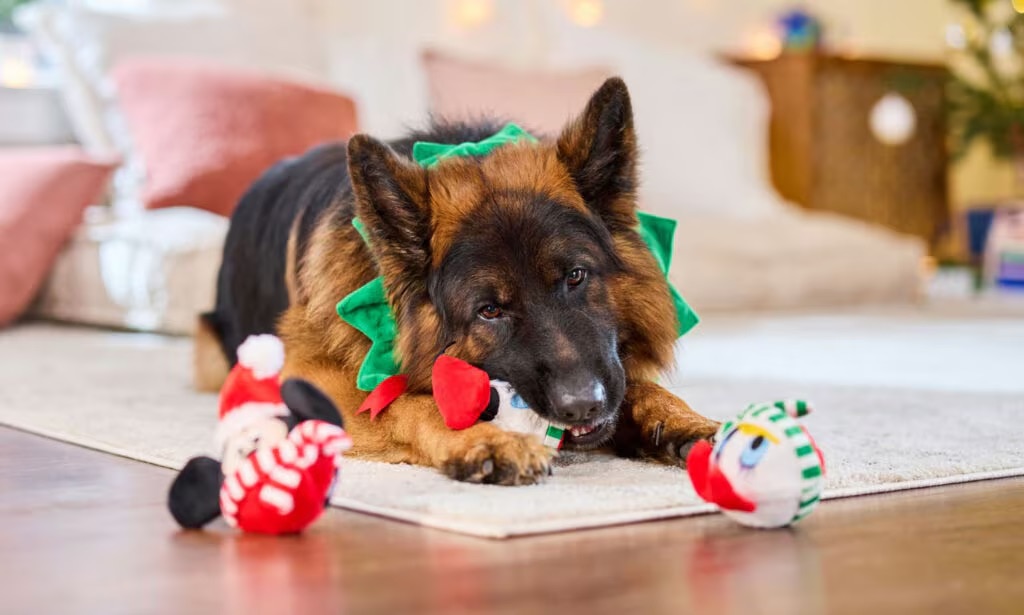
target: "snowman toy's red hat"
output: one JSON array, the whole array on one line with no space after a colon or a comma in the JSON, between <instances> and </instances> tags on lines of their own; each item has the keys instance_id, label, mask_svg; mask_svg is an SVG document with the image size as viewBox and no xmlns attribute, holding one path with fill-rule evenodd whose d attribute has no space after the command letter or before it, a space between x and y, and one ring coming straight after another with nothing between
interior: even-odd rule
<instances>
[{"instance_id":1,"label":"snowman toy's red hat","mask_svg":"<svg viewBox=\"0 0 1024 615\"><path fill-rule=\"evenodd\" d=\"M249 336L239 347L237 352L238 362L229 374L221 390L219 413L220 421L215 433L216 450L221 450L225 442L251 425L269 418L289 415L289 411L281 397L279 375L284 365L284 346L278 337L268 334Z\"/></svg>"}]
</instances>

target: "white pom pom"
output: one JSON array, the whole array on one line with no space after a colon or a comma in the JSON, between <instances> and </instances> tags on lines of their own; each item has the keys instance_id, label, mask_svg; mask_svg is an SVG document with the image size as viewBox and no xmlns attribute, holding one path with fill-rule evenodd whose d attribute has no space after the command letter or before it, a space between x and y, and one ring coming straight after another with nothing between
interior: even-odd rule
<instances>
[{"instance_id":1,"label":"white pom pom","mask_svg":"<svg viewBox=\"0 0 1024 615\"><path fill-rule=\"evenodd\" d=\"M249 336L239 347L237 353L239 363L252 371L254 376L258 379L263 379L271 377L279 373L284 366L284 346L280 339L273 335L267 334Z\"/></svg>"}]
</instances>

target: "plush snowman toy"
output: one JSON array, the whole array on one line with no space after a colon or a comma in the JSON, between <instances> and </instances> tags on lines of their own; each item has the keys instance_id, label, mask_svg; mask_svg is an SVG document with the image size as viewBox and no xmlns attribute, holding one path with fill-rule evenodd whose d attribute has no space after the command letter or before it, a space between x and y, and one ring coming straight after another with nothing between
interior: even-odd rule
<instances>
[{"instance_id":1,"label":"plush snowman toy","mask_svg":"<svg viewBox=\"0 0 1024 615\"><path fill-rule=\"evenodd\" d=\"M565 429L545 419L530 409L528 405L509 383L501 380L490 380L491 399L487 407L481 415L479 420L489 422L506 431L537 435L547 447L558 449L562 446Z\"/></svg>"},{"instance_id":2,"label":"plush snowman toy","mask_svg":"<svg viewBox=\"0 0 1024 615\"><path fill-rule=\"evenodd\" d=\"M457 358L442 354L436 360L432 369L433 397L447 427L456 430L466 429L480 422L489 422L502 430L536 435L548 448L560 449L564 440L565 428L545 419L533 411L508 382L491 378L485 371ZM356 413L369 412L372 421L406 390L408 379L405 375L395 375L384 380L367 396Z\"/></svg>"},{"instance_id":3,"label":"plush snowman toy","mask_svg":"<svg viewBox=\"0 0 1024 615\"><path fill-rule=\"evenodd\" d=\"M695 489L703 499L719 506L724 514L744 525L761 528L773 528L787 526L807 516L819 502L823 484L824 468L823 456L806 430L795 419L809 413L812 408L804 401L786 401L769 404L753 404L732 420L725 421L716 434L714 446L703 441L694 446L687 458L687 469Z\"/></svg>"}]
</instances>

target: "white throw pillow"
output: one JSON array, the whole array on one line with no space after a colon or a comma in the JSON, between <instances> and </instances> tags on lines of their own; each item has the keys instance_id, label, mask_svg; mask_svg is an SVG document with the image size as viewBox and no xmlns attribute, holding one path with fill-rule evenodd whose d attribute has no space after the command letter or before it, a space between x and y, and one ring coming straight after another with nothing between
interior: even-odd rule
<instances>
[{"instance_id":1,"label":"white throw pillow","mask_svg":"<svg viewBox=\"0 0 1024 615\"><path fill-rule=\"evenodd\" d=\"M675 49L656 48L603 31L561 27L554 32L550 63L556 66L609 66L625 80L630 90L641 155L641 196L645 209L670 217L686 214L706 213L738 217L760 217L778 212L785 204L771 185L768 155L768 126L770 106L761 84L753 77L706 55Z\"/></svg>"}]
</instances>

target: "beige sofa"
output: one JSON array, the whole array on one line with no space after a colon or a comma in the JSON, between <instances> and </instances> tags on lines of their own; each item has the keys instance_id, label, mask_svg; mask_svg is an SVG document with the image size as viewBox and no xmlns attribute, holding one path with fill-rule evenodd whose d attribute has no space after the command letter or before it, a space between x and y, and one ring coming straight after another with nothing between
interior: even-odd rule
<instances>
[{"instance_id":1,"label":"beige sofa","mask_svg":"<svg viewBox=\"0 0 1024 615\"><path fill-rule=\"evenodd\" d=\"M435 45L440 34L427 21L407 24L399 42L377 24L333 23L330 13L305 15L293 5L279 5L280 19L266 9L234 14L229 2L211 14L208 4L193 16L187 4L162 4L168 24L164 29L161 14L118 16L116 6L86 19L61 19L60 7L37 23L48 49L59 52L62 70L75 72L66 95L83 143L115 144L130 163L118 179L135 187L118 186L116 205L90 217L64 251L38 301L34 314L49 318L139 330L184 333L191 329L195 314L212 306L218 266L227 220L187 207L161 211L142 211L131 196L146 165L131 150L121 123L106 121L116 116L116 92L111 92L98 58L197 46L187 53L213 59L228 58L328 79L350 92L359 103L363 128L383 137L393 136L401 124L426 118L429 104L420 56L425 45ZM918 297L924 246L917 240L846 218L800 211L780 200L767 181L767 104L759 86L748 77L703 56L648 48L641 42L604 37L597 31L552 32L527 65L536 68L562 70L601 66L622 75L631 87L643 160L642 201L646 210L679 219L672 278L698 311L775 309L873 302L908 302ZM269 27L278 43L273 49L261 44ZM330 45L315 45L313 31L328 36ZM243 17L259 15L259 21L240 29ZM369 41L361 32L374 32L381 40ZM457 52L470 58L465 40ZM229 28L231 37L219 36L220 28Z\"/></svg>"}]
</instances>

